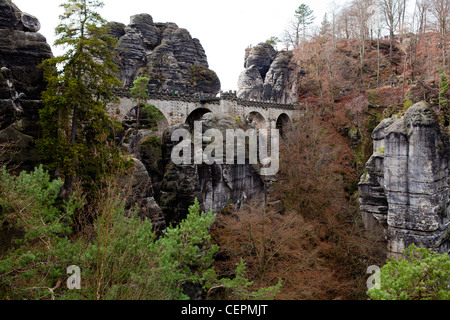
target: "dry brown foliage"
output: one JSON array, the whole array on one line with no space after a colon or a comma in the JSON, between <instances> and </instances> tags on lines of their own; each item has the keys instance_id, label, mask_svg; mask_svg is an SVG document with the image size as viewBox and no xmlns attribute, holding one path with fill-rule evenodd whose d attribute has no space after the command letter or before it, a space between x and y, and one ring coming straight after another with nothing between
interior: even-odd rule
<instances>
[{"instance_id":1,"label":"dry brown foliage","mask_svg":"<svg viewBox=\"0 0 450 320\"><path fill-rule=\"evenodd\" d=\"M282 200L283 208L280 213L272 209L252 207L245 210L219 215L216 226L213 231L214 238L221 248L216 268L228 276L236 262L243 257L247 262L249 278L257 285L273 285L279 279L283 279L283 286L277 298L293 300L302 299L365 299L366 267L375 263L377 244L366 235L355 203L345 191L345 179L354 178L351 174L351 168L346 167L343 161L347 147L344 140L338 137L333 130L326 126L327 122L312 114L307 114L297 125L282 145L281 169L274 193L269 196Z\"/></svg>"}]
</instances>

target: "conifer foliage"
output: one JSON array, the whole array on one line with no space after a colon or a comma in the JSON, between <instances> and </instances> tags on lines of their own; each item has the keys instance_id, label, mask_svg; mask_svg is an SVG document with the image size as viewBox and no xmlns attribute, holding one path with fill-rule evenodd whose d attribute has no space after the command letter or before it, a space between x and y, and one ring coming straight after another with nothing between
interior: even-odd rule
<instances>
[{"instance_id":1,"label":"conifer foliage","mask_svg":"<svg viewBox=\"0 0 450 320\"><path fill-rule=\"evenodd\" d=\"M117 40L108 36L108 31L105 20L95 11L103 6L102 1L92 0L68 0L60 6L65 11L60 17L60 23L56 29L57 39L54 45L65 47L65 53L60 56L49 59L43 62L44 76L48 86L41 96L45 106L40 112L40 122L42 129L42 137L38 143L50 169L58 171L64 179L66 192L66 200L70 197L73 177L87 175L92 179L96 180L100 174L99 170L104 167L102 160L104 155L113 156L109 163L115 163L117 153L113 149L105 150L107 139L115 126L106 114L106 104L114 100L113 89L121 83L116 77L117 68L113 61L113 48Z\"/></svg>"}]
</instances>

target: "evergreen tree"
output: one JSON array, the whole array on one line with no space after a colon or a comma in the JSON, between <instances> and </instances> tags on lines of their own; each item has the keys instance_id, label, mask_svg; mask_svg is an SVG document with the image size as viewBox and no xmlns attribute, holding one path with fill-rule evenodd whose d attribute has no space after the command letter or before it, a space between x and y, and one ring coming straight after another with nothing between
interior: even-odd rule
<instances>
[{"instance_id":1,"label":"evergreen tree","mask_svg":"<svg viewBox=\"0 0 450 320\"><path fill-rule=\"evenodd\" d=\"M137 104L136 111L137 125L136 130L138 130L140 125L140 113L141 109L148 98L148 94L147 91L149 82L149 78L143 77L139 77L133 82L133 86L130 91L131 96L133 99Z\"/></svg>"},{"instance_id":2,"label":"evergreen tree","mask_svg":"<svg viewBox=\"0 0 450 320\"><path fill-rule=\"evenodd\" d=\"M325 13L323 19L321 23L320 35L323 37L329 37L331 34L331 25L329 21L328 20L327 13Z\"/></svg>"},{"instance_id":3,"label":"evergreen tree","mask_svg":"<svg viewBox=\"0 0 450 320\"><path fill-rule=\"evenodd\" d=\"M272 45L276 50L277 43L281 41L278 38L278 37L273 36L271 37L265 41L267 42L265 43Z\"/></svg>"},{"instance_id":4,"label":"evergreen tree","mask_svg":"<svg viewBox=\"0 0 450 320\"><path fill-rule=\"evenodd\" d=\"M306 33L307 27L313 23L315 19L313 15L313 10L309 8L309 6L305 4L301 4L297 10L295 12L295 16L299 23L302 29L302 32L303 40L306 39Z\"/></svg>"},{"instance_id":5,"label":"evergreen tree","mask_svg":"<svg viewBox=\"0 0 450 320\"><path fill-rule=\"evenodd\" d=\"M147 121L149 121L151 126L157 126L157 121L162 120L164 117L158 109L154 105L150 104L146 104L148 98L148 94L147 92L150 79L146 77L139 77L133 82L133 86L130 91L130 95L137 104L136 111L137 122L136 131L138 131L140 126L141 111L143 112L145 117Z\"/></svg>"},{"instance_id":6,"label":"evergreen tree","mask_svg":"<svg viewBox=\"0 0 450 320\"><path fill-rule=\"evenodd\" d=\"M403 258L393 258L386 263L381 269L380 280L380 286L369 289L367 293L371 299L376 300L450 300L450 262L448 254L439 254L434 252L429 249L419 248L413 244L403 251Z\"/></svg>"},{"instance_id":7,"label":"evergreen tree","mask_svg":"<svg viewBox=\"0 0 450 320\"><path fill-rule=\"evenodd\" d=\"M58 171L64 179L66 195L66 200L70 197L74 175L85 176L86 180L97 180L105 169L104 162L117 163L105 158L110 158L118 155L118 151L106 150L107 138L111 133L113 124L106 113L106 105L115 99L113 91L120 83L116 76L117 68L113 61L113 48L116 43L116 39L109 37L106 22L95 10L102 7L103 3L97 0L68 0L60 6L64 9L64 14L60 16L60 23L55 30L57 35L56 46L61 46L68 49L63 55L49 59L43 62L44 76L48 85L42 96L44 107L40 112L40 124L42 128L42 138L38 142L38 146L46 159L49 168Z\"/></svg>"}]
</instances>

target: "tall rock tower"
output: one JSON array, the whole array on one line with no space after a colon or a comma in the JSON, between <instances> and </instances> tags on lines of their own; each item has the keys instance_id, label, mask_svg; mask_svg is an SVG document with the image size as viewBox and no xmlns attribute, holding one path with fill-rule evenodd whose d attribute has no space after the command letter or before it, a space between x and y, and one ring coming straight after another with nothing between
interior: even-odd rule
<instances>
[{"instance_id":1,"label":"tall rock tower","mask_svg":"<svg viewBox=\"0 0 450 320\"><path fill-rule=\"evenodd\" d=\"M414 105L407 110L403 117L390 119L386 119L379 124L372 134L374 142L374 152L366 165L366 171L361 178L359 187L361 210L366 229L376 233L384 233L387 243L388 252L392 256L400 255L404 249L413 243L421 247L430 248L441 253L450 252L450 233L449 154L449 141L447 135L440 130L438 122L433 113L426 103L421 102Z\"/></svg>"}]
</instances>

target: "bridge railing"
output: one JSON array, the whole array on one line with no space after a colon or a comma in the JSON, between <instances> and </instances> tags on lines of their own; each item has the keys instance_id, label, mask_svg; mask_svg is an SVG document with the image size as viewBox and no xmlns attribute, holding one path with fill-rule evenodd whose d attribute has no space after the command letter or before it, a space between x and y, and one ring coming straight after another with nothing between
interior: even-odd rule
<instances>
[{"instance_id":1,"label":"bridge railing","mask_svg":"<svg viewBox=\"0 0 450 320\"><path fill-rule=\"evenodd\" d=\"M266 101L258 101L246 100L238 98L236 92L221 92L219 97L199 93L195 94L191 94L177 93L168 91L168 92L161 91L159 92L149 91L148 94L149 100L175 101L208 103L219 104L221 100L230 100L235 101L238 105L246 107L251 107L283 109L287 109L294 110L299 109L300 105L298 104L285 104ZM114 94L121 97L131 98L130 92L128 88L114 89Z\"/></svg>"},{"instance_id":2,"label":"bridge railing","mask_svg":"<svg viewBox=\"0 0 450 320\"><path fill-rule=\"evenodd\" d=\"M242 106L249 107L267 108L284 109L289 109L294 110L298 109L300 105L298 104L286 104L278 103L270 101L246 100L238 98L236 92L237 91L231 91L227 92L221 92L221 96L220 94L221 99L226 100L232 100L237 102L237 104Z\"/></svg>"}]
</instances>

